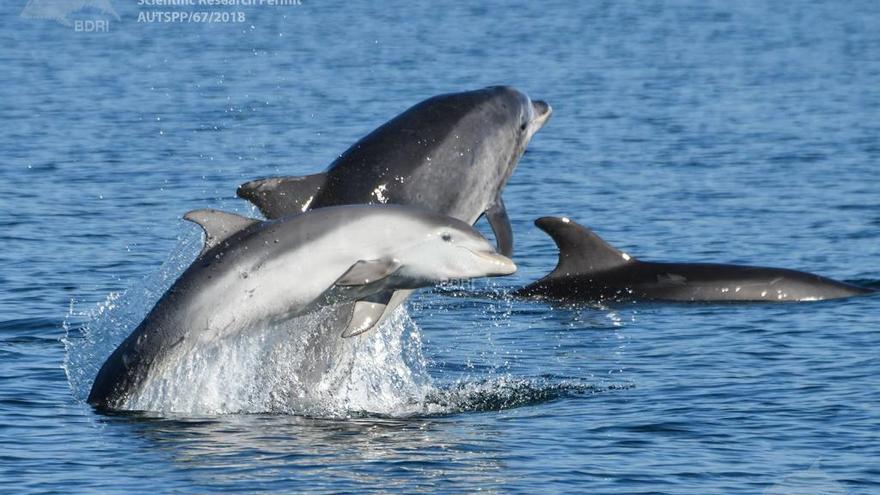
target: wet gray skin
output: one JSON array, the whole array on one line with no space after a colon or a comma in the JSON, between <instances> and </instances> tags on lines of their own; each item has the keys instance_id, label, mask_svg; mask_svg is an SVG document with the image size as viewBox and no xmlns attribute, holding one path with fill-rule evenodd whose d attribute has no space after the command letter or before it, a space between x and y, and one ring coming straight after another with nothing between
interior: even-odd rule
<instances>
[{"instance_id":1,"label":"wet gray skin","mask_svg":"<svg viewBox=\"0 0 880 495\"><path fill-rule=\"evenodd\" d=\"M479 90L436 96L415 105L358 141L331 163L325 172L306 176L269 178L245 183L238 190L239 196L252 202L270 219L310 209L347 204L371 204L376 203L414 205L451 216L473 225L484 213L488 216L502 253L509 256L512 252L511 231L501 197L501 192L534 134L546 123L552 111L548 103L530 100L527 95L511 87L497 86Z\"/></svg>"},{"instance_id":2,"label":"wet gray skin","mask_svg":"<svg viewBox=\"0 0 880 495\"><path fill-rule=\"evenodd\" d=\"M446 280L512 274L516 269L514 263L500 253L470 225L451 217L411 207L362 205L326 208L273 221L261 221L213 210L192 211L184 217L204 227L206 248L165 293L141 323L104 363L94 382L87 402L100 409L123 409L126 399L142 387L150 375L181 361L179 357L203 344L218 341L259 325L283 321L327 305L351 302L343 320L345 335L355 335L371 329L387 308L374 296L402 289L410 290Z\"/></svg>"},{"instance_id":3,"label":"wet gray skin","mask_svg":"<svg viewBox=\"0 0 880 495\"><path fill-rule=\"evenodd\" d=\"M574 302L586 302L616 300L645 300L691 302L757 301L774 302L810 301L848 297L872 293L872 289L857 286L809 273L786 269L712 263L664 263L642 262L612 247L590 230L566 218L544 217L534 223L551 236L559 248L559 261L556 268L545 277L515 292L517 296L546 298Z\"/></svg>"},{"instance_id":4,"label":"wet gray skin","mask_svg":"<svg viewBox=\"0 0 880 495\"><path fill-rule=\"evenodd\" d=\"M525 94L509 86L496 86L473 91L440 95L418 103L362 138L332 162L324 172L304 176L278 177L251 181L240 186L236 194L255 204L267 218L278 218L288 214L331 206L350 204L397 204L418 206L454 217L472 225L485 214L495 235L499 251L507 256L513 253L513 234L501 193L533 135L546 123L553 110L543 101L533 101ZM383 319L409 296L408 290L376 296L388 307Z\"/></svg>"}]
</instances>

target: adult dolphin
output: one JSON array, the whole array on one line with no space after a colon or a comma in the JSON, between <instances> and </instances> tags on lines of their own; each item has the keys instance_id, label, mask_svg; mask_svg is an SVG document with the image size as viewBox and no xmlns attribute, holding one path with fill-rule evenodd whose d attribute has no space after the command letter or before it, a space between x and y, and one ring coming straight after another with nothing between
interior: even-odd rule
<instances>
[{"instance_id":1,"label":"adult dolphin","mask_svg":"<svg viewBox=\"0 0 880 495\"><path fill-rule=\"evenodd\" d=\"M123 409L128 398L142 388L149 376L177 363L180 358L203 344L234 335L256 325L285 321L323 306L355 300L345 332L353 335L371 328L385 310L373 297L389 291L427 286L443 280L511 274L517 269L511 260L495 251L492 245L471 226L459 220L433 212L407 207L378 205L326 208L273 221L261 221L213 210L197 210L183 217L202 226L205 232L205 247L199 256L160 299L143 321L105 361L94 382L87 402L100 409Z\"/></svg>"},{"instance_id":2,"label":"adult dolphin","mask_svg":"<svg viewBox=\"0 0 880 495\"><path fill-rule=\"evenodd\" d=\"M508 256L512 254L512 233L501 192L533 135L545 124L553 110L544 101L533 101L525 94L511 87L496 86L479 90L435 96L413 106L358 141L331 163L325 172L303 176L270 178L248 182L238 188L237 195L255 204L267 218L276 218L290 213L336 205L380 203L414 205L451 216L473 225L484 213L493 229L500 252Z\"/></svg>"},{"instance_id":3,"label":"adult dolphin","mask_svg":"<svg viewBox=\"0 0 880 495\"><path fill-rule=\"evenodd\" d=\"M290 213L344 204L393 204L414 205L454 217L472 225L484 214L491 225L500 253L510 257L513 250L512 230L501 193L533 135L546 123L553 110L546 102L529 99L527 95L509 86L495 86L478 90L440 95L420 102L368 134L339 156L324 172L305 176L279 177L246 182L237 189L238 196L254 203L267 218L277 218ZM387 309L382 319L407 298L409 291L383 294Z\"/></svg>"},{"instance_id":4,"label":"adult dolphin","mask_svg":"<svg viewBox=\"0 0 880 495\"><path fill-rule=\"evenodd\" d=\"M544 216L534 223L551 236L559 248L559 260L555 270L541 279L515 292L516 296L541 297L571 301L627 300L703 301L708 302L735 301L765 301L770 302L811 301L846 297L874 292L870 289L832 280L818 275L786 269L710 263L666 263L642 262L612 247L590 230L566 218Z\"/></svg>"}]
</instances>

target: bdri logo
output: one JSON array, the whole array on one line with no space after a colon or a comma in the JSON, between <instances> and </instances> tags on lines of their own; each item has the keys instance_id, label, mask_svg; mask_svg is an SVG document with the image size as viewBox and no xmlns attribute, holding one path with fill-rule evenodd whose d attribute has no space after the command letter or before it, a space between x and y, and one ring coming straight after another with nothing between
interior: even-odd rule
<instances>
[{"instance_id":1,"label":"bdri logo","mask_svg":"<svg viewBox=\"0 0 880 495\"><path fill-rule=\"evenodd\" d=\"M819 465L820 461L816 460L807 470L799 471L790 474L764 492L764 495L844 495L848 492L845 487L822 470Z\"/></svg>"},{"instance_id":2,"label":"bdri logo","mask_svg":"<svg viewBox=\"0 0 880 495\"><path fill-rule=\"evenodd\" d=\"M72 26L76 31L97 32L109 30L109 18L120 20L118 13L114 10L109 0L29 0L20 15L25 18L54 20L66 26Z\"/></svg>"}]
</instances>

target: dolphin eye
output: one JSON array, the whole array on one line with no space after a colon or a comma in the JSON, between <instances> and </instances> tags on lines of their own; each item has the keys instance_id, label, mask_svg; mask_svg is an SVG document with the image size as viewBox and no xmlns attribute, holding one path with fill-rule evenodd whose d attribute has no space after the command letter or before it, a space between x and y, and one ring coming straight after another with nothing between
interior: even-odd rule
<instances>
[{"instance_id":1,"label":"dolphin eye","mask_svg":"<svg viewBox=\"0 0 880 495\"><path fill-rule=\"evenodd\" d=\"M528 125L528 123L526 122L522 124L520 128L523 131L525 131Z\"/></svg>"},{"instance_id":2,"label":"dolphin eye","mask_svg":"<svg viewBox=\"0 0 880 495\"><path fill-rule=\"evenodd\" d=\"M443 232L441 235L441 239L446 242L452 242L452 234L448 232Z\"/></svg>"}]
</instances>

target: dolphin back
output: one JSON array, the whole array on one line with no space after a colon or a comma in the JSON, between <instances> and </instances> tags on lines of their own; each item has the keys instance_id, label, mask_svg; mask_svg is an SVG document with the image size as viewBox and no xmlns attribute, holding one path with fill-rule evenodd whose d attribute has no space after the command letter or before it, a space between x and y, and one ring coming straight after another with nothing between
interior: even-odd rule
<instances>
[{"instance_id":1,"label":"dolphin back","mask_svg":"<svg viewBox=\"0 0 880 495\"><path fill-rule=\"evenodd\" d=\"M501 86L431 97L411 107L357 141L332 162L325 172L311 175L267 178L245 183L238 190L238 196L252 202L270 219L311 209L350 204L402 204L419 206L473 223L488 209L495 233L509 231L509 226L495 225L507 220L499 194L527 145L529 134L522 126L523 116L529 114L531 106L529 97L513 88Z\"/></svg>"},{"instance_id":2,"label":"dolphin back","mask_svg":"<svg viewBox=\"0 0 880 495\"><path fill-rule=\"evenodd\" d=\"M668 263L639 261L609 245L592 231L566 218L556 217L545 217L535 221L536 225L551 236L559 248L559 260L556 269L543 278L515 292L519 296L543 296L571 300L652 300L656 301L707 302L761 301L772 302L825 300L872 293L873 289L861 287L810 273L781 268L710 263Z\"/></svg>"}]
</instances>

